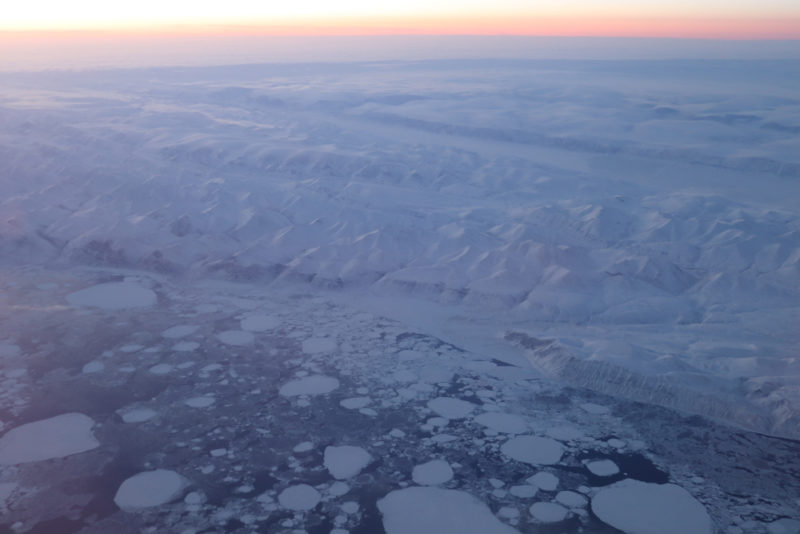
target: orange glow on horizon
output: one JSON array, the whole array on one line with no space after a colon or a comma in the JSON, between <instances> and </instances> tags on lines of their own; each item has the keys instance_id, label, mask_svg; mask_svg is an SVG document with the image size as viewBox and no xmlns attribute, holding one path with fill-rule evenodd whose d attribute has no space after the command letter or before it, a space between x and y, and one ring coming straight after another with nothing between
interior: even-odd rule
<instances>
[{"instance_id":1,"label":"orange glow on horizon","mask_svg":"<svg viewBox=\"0 0 800 534\"><path fill-rule=\"evenodd\" d=\"M190 35L227 36L370 36L391 35L468 35L597 37L682 38L717 39L800 39L800 18L749 18L619 17L541 17L449 17L445 19L438 17L370 17L306 18L302 22L297 20L251 22L247 24L189 25L166 24L140 25L122 25L107 28L0 31L0 35L21 37L50 36L135 35L182 36Z\"/></svg>"}]
</instances>

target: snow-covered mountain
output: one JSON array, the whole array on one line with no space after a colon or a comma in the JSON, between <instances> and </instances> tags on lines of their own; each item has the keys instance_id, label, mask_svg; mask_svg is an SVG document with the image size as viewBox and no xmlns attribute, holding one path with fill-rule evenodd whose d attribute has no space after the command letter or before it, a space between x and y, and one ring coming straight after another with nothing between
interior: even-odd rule
<instances>
[{"instance_id":1,"label":"snow-covered mountain","mask_svg":"<svg viewBox=\"0 0 800 534\"><path fill-rule=\"evenodd\" d=\"M5 74L0 109L0 251L5 262L124 267L180 275L275 283L290 282L390 297L412 295L424 301L463 305L465 315L486 313L498 316L497 331L519 329L536 338L551 329L571 347L571 375L589 373L577 382L604 390L616 387L618 372L653 377L674 396L691 389L709 400L657 401L780 435L797 436L800 317L800 149L799 81L785 62L753 62L734 67L730 62L433 62L317 66L299 65Z\"/></svg>"}]
</instances>

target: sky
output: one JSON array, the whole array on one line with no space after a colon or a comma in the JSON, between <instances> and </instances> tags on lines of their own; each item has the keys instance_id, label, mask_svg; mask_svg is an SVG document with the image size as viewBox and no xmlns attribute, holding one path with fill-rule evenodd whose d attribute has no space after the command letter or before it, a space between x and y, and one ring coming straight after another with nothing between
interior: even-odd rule
<instances>
[{"instance_id":1,"label":"sky","mask_svg":"<svg viewBox=\"0 0 800 534\"><path fill-rule=\"evenodd\" d=\"M104 31L127 32L261 34L266 35L530 35L699 38L722 39L800 39L800 0L387 0L267 0L259 2L247 0L26 0L4 4L0 21L0 32Z\"/></svg>"}]
</instances>

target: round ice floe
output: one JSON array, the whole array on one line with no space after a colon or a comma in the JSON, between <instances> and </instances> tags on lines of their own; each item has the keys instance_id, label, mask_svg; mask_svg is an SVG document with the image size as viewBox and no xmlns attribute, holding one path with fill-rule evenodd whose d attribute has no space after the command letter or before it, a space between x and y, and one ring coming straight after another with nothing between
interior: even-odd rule
<instances>
[{"instance_id":1,"label":"round ice floe","mask_svg":"<svg viewBox=\"0 0 800 534\"><path fill-rule=\"evenodd\" d=\"M703 505L684 489L674 484L653 484L627 479L601 489L592 500L591 505L592 510L599 519L611 526L630 534L670 534L678 532L685 534L710 534L712 530L712 522Z\"/></svg>"},{"instance_id":2,"label":"round ice floe","mask_svg":"<svg viewBox=\"0 0 800 534\"><path fill-rule=\"evenodd\" d=\"M314 488L306 484L298 484L285 489L279 494L278 499L279 503L285 508L298 511L304 511L313 509L321 501L321 494Z\"/></svg>"},{"instance_id":3,"label":"round ice floe","mask_svg":"<svg viewBox=\"0 0 800 534\"><path fill-rule=\"evenodd\" d=\"M445 397L437 397L428 402L428 408L442 417L449 419L458 419L466 417L475 409L476 405L470 402L455 398Z\"/></svg>"},{"instance_id":4,"label":"round ice floe","mask_svg":"<svg viewBox=\"0 0 800 534\"><path fill-rule=\"evenodd\" d=\"M312 338L302 341L302 351L307 354L316 354L320 353L333 352L337 347L335 340L328 338Z\"/></svg>"},{"instance_id":5,"label":"round ice floe","mask_svg":"<svg viewBox=\"0 0 800 534\"><path fill-rule=\"evenodd\" d=\"M183 402L188 406L194 408L205 408L210 406L215 403L215 398L212 396L196 396L198 397L193 397L186 400Z\"/></svg>"},{"instance_id":6,"label":"round ice floe","mask_svg":"<svg viewBox=\"0 0 800 534\"><path fill-rule=\"evenodd\" d=\"M66 299L72 305L78 307L95 307L110 310L117 310L151 306L157 303L157 295L151 290L134 283L118 282L95 285L67 295Z\"/></svg>"},{"instance_id":7,"label":"round ice floe","mask_svg":"<svg viewBox=\"0 0 800 534\"><path fill-rule=\"evenodd\" d=\"M568 510L564 507L556 503L546 502L537 502L529 507L529 511L532 517L539 522L548 523L556 522L564 520L568 514Z\"/></svg>"},{"instance_id":8,"label":"round ice floe","mask_svg":"<svg viewBox=\"0 0 800 534\"><path fill-rule=\"evenodd\" d=\"M144 422L156 416L157 412L149 408L134 407L117 410L125 423L135 423Z\"/></svg>"},{"instance_id":9,"label":"round ice floe","mask_svg":"<svg viewBox=\"0 0 800 534\"><path fill-rule=\"evenodd\" d=\"M349 501L342 504L341 507L342 511L349 515L357 513L359 509L359 504L354 501Z\"/></svg>"},{"instance_id":10,"label":"round ice floe","mask_svg":"<svg viewBox=\"0 0 800 534\"><path fill-rule=\"evenodd\" d=\"M332 476L337 479L348 479L358 474L365 467L369 464L372 459L368 452L361 447L353 446L327 446L324 452L324 465Z\"/></svg>"},{"instance_id":11,"label":"round ice floe","mask_svg":"<svg viewBox=\"0 0 800 534\"><path fill-rule=\"evenodd\" d=\"M273 329L279 326L280 322L277 318L266 315L252 315L241 320L240 327L242 330L256 332L261 332Z\"/></svg>"},{"instance_id":12,"label":"round ice floe","mask_svg":"<svg viewBox=\"0 0 800 534\"><path fill-rule=\"evenodd\" d=\"M225 344L235 346L243 346L251 344L254 342L254 336L251 332L239 330L232 330L226 331L217 334L217 339Z\"/></svg>"},{"instance_id":13,"label":"round ice floe","mask_svg":"<svg viewBox=\"0 0 800 534\"><path fill-rule=\"evenodd\" d=\"M331 392L339 387L339 381L335 378L323 375L312 375L287 382L279 390L280 395L284 396L315 395L325 394Z\"/></svg>"},{"instance_id":14,"label":"round ice floe","mask_svg":"<svg viewBox=\"0 0 800 534\"><path fill-rule=\"evenodd\" d=\"M363 408L368 405L372 400L368 397L355 397L351 398L340 400L340 406L347 409L359 409Z\"/></svg>"},{"instance_id":15,"label":"round ice floe","mask_svg":"<svg viewBox=\"0 0 800 534\"><path fill-rule=\"evenodd\" d=\"M64 457L94 449L100 445L95 438L91 430L94 425L94 421L86 415L78 413L67 413L50 418L22 425L12 429L0 438L0 465L12 465Z\"/></svg>"},{"instance_id":16,"label":"round ice floe","mask_svg":"<svg viewBox=\"0 0 800 534\"><path fill-rule=\"evenodd\" d=\"M519 436L509 440L501 446L501 452L511 458L523 462L535 465L548 465L557 463L561 458L563 454L563 448L561 444L553 439L533 436Z\"/></svg>"},{"instance_id":17,"label":"round ice floe","mask_svg":"<svg viewBox=\"0 0 800 534\"><path fill-rule=\"evenodd\" d=\"M489 428L498 432L515 434L524 433L527 429L527 425L521 417L511 414L496 412L486 412L475 417L475 421Z\"/></svg>"},{"instance_id":18,"label":"round ice floe","mask_svg":"<svg viewBox=\"0 0 800 534\"><path fill-rule=\"evenodd\" d=\"M87 374L96 373L104 370L104 363L100 361L95 360L84 365L82 369L82 372Z\"/></svg>"},{"instance_id":19,"label":"round ice floe","mask_svg":"<svg viewBox=\"0 0 800 534\"><path fill-rule=\"evenodd\" d=\"M178 497L187 484L187 480L176 472L170 470L158 469L151 471L141 472L125 480L119 488L114 498L114 502L123 510L129 510L156 506L167 503Z\"/></svg>"},{"instance_id":20,"label":"round ice floe","mask_svg":"<svg viewBox=\"0 0 800 534\"><path fill-rule=\"evenodd\" d=\"M166 338L173 339L184 337L193 333L199 329L199 326L193 325L177 325L179 326L174 326L163 331L161 335Z\"/></svg>"},{"instance_id":21,"label":"round ice floe","mask_svg":"<svg viewBox=\"0 0 800 534\"><path fill-rule=\"evenodd\" d=\"M157 364L153 366L149 369L149 373L157 375L165 375L172 371L173 367L172 365L164 363L160 363L162 364Z\"/></svg>"},{"instance_id":22,"label":"round ice floe","mask_svg":"<svg viewBox=\"0 0 800 534\"><path fill-rule=\"evenodd\" d=\"M377 506L383 517L383 524L386 534L519 534L517 530L503 523L495 517L485 504L466 492L432 487L411 487L390 492L387 496L377 502Z\"/></svg>"},{"instance_id":23,"label":"round ice floe","mask_svg":"<svg viewBox=\"0 0 800 534\"><path fill-rule=\"evenodd\" d=\"M547 429L546 433L548 436L561 441L570 441L580 439L584 436L583 432L573 427L563 426L561 427L555 427Z\"/></svg>"},{"instance_id":24,"label":"round ice floe","mask_svg":"<svg viewBox=\"0 0 800 534\"><path fill-rule=\"evenodd\" d=\"M342 496L348 493L350 489L349 485L345 483L340 481L335 481L337 482L332 483L328 489L328 493L332 496L337 497Z\"/></svg>"},{"instance_id":25,"label":"round ice floe","mask_svg":"<svg viewBox=\"0 0 800 534\"><path fill-rule=\"evenodd\" d=\"M616 475L620 471L617 465L613 461L606 459L600 460L590 461L585 464L587 468L593 475L604 477Z\"/></svg>"},{"instance_id":26,"label":"round ice floe","mask_svg":"<svg viewBox=\"0 0 800 534\"><path fill-rule=\"evenodd\" d=\"M588 503L586 497L576 492L570 491L561 491L556 495L555 500L565 506L572 508L580 508L585 507Z\"/></svg>"},{"instance_id":27,"label":"round ice floe","mask_svg":"<svg viewBox=\"0 0 800 534\"><path fill-rule=\"evenodd\" d=\"M509 488L509 493L514 496L520 498L530 498L535 496L538 491L538 487L531 485L516 485Z\"/></svg>"},{"instance_id":28,"label":"round ice floe","mask_svg":"<svg viewBox=\"0 0 800 534\"><path fill-rule=\"evenodd\" d=\"M305 441L298 444L293 448L293 452L297 453L301 453L311 451L314 447L313 443L309 441Z\"/></svg>"},{"instance_id":29,"label":"round ice floe","mask_svg":"<svg viewBox=\"0 0 800 534\"><path fill-rule=\"evenodd\" d=\"M442 484L449 481L453 478L453 471L449 463L443 460L433 460L426 463L415 466L412 472L412 478L415 483L428 486Z\"/></svg>"},{"instance_id":30,"label":"round ice floe","mask_svg":"<svg viewBox=\"0 0 800 534\"><path fill-rule=\"evenodd\" d=\"M200 344L196 342L187 341L183 341L175 344L172 348L172 350L180 352L190 352L195 350L200 347Z\"/></svg>"},{"instance_id":31,"label":"round ice floe","mask_svg":"<svg viewBox=\"0 0 800 534\"><path fill-rule=\"evenodd\" d=\"M539 472L528 478L526 481L544 491L552 491L557 488L559 481L558 477L549 472Z\"/></svg>"}]
</instances>

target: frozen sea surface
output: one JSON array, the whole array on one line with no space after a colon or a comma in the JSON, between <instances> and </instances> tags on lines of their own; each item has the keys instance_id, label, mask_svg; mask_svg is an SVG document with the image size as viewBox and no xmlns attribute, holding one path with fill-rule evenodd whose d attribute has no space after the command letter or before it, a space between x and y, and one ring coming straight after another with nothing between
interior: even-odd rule
<instances>
[{"instance_id":1,"label":"frozen sea surface","mask_svg":"<svg viewBox=\"0 0 800 534\"><path fill-rule=\"evenodd\" d=\"M135 276L166 304L113 310L70 305L67 297L77 289L133 276L113 270L44 270L29 268L4 270L1 289L11 310L0 325L0 334L20 349L3 354L0 395L0 486L3 510L0 528L24 533L139 532L153 526L164 532L208 531L277 533L292 530L370 534L401 532L538 532L551 527L561 533L667 532L677 506L686 532L773 533L793 526L800 486L800 459L797 442L734 429L703 418L566 385L537 374L523 359L518 366L451 344L405 324L323 296L242 283L187 282L141 273ZM275 319L281 328L255 332L248 345L227 344L217 336L241 323L243 310ZM174 340L162 333L184 331L200 345L195 351L174 350ZM305 341L335 339L336 351L305 351ZM87 362L103 360L103 370L83 373ZM419 358L399 359L402 351L415 351ZM27 447L31 441L47 443L46 450ZM170 368L168 374L151 373L158 365ZM491 422L513 421L512 429ZM370 399L349 407L352 399Z\"/></svg>"}]
</instances>

